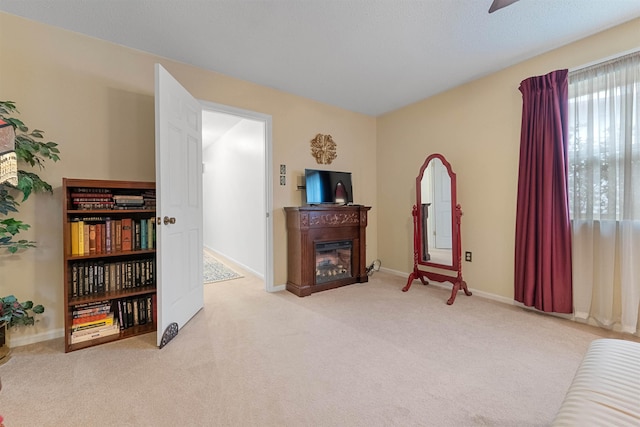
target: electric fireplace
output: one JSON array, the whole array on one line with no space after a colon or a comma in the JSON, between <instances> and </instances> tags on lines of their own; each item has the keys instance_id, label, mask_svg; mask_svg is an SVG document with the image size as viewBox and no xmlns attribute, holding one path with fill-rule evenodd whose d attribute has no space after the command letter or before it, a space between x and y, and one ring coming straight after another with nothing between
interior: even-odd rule
<instances>
[{"instance_id":1,"label":"electric fireplace","mask_svg":"<svg viewBox=\"0 0 640 427\"><path fill-rule=\"evenodd\" d=\"M352 245L352 241L344 241L315 243L315 283L319 284L327 282L351 277Z\"/></svg>"},{"instance_id":2,"label":"electric fireplace","mask_svg":"<svg viewBox=\"0 0 640 427\"><path fill-rule=\"evenodd\" d=\"M367 212L372 208L363 206L344 205L326 206L285 207L287 230L287 280L286 289L301 297L317 292L357 283L367 282L366 265L366 236Z\"/></svg>"}]
</instances>

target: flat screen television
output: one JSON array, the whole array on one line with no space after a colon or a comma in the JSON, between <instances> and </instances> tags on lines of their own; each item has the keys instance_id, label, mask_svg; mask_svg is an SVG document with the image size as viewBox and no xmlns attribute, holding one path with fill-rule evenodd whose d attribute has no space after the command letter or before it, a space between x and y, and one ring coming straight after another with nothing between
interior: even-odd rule
<instances>
[{"instance_id":1,"label":"flat screen television","mask_svg":"<svg viewBox=\"0 0 640 427\"><path fill-rule=\"evenodd\" d=\"M334 171L309 169L305 169L306 203L310 205L323 204L353 204L353 199L351 173Z\"/></svg>"}]
</instances>

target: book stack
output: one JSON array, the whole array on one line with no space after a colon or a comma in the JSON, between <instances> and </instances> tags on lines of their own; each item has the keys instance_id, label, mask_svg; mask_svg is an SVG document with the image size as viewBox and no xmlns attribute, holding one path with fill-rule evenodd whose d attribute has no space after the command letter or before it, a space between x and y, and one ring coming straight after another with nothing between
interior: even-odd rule
<instances>
[{"instance_id":1,"label":"book stack","mask_svg":"<svg viewBox=\"0 0 640 427\"><path fill-rule=\"evenodd\" d=\"M148 190L141 194L143 195L142 196L144 201L144 209L151 210L155 210L156 208L156 195L155 190Z\"/></svg>"},{"instance_id":2,"label":"book stack","mask_svg":"<svg viewBox=\"0 0 640 427\"><path fill-rule=\"evenodd\" d=\"M142 195L113 195L114 209L120 209L118 210L127 209L143 209L144 204L144 200Z\"/></svg>"},{"instance_id":3,"label":"book stack","mask_svg":"<svg viewBox=\"0 0 640 427\"><path fill-rule=\"evenodd\" d=\"M152 294L147 296L135 297L121 299L117 301L118 320L119 320L121 330L156 322L156 317L155 298Z\"/></svg>"},{"instance_id":4,"label":"book stack","mask_svg":"<svg viewBox=\"0 0 640 427\"><path fill-rule=\"evenodd\" d=\"M111 302L107 300L93 303L79 304L74 306L70 342L74 344L87 341L98 338L114 335L119 333L120 327L111 309Z\"/></svg>"},{"instance_id":5,"label":"book stack","mask_svg":"<svg viewBox=\"0 0 640 427\"><path fill-rule=\"evenodd\" d=\"M110 189L80 188L74 188L70 195L72 205L72 209L82 210L105 209L112 209L114 202Z\"/></svg>"}]
</instances>

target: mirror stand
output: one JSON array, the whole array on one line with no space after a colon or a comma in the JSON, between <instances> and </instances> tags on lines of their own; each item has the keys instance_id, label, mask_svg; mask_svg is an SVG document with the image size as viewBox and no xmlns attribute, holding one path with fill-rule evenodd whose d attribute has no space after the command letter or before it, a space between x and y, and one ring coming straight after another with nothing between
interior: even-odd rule
<instances>
[{"instance_id":1,"label":"mirror stand","mask_svg":"<svg viewBox=\"0 0 640 427\"><path fill-rule=\"evenodd\" d=\"M419 249L421 246L421 235L418 224L418 209L415 204L412 210L414 229L414 268L408 279L406 286L401 290L406 293L410 288L414 280L419 279L423 285L428 285L427 279L433 280L439 282L449 282L453 284L452 292L450 297L447 301L447 305L452 305L456 298L458 291L463 290L467 296L471 296L472 292L468 290L467 283L462 279L461 257L460 226L462 213L461 207L458 203L455 208L455 226L457 229L457 243L458 253L454 254L457 258L457 277L453 277L434 272L419 269Z\"/></svg>"},{"instance_id":2,"label":"mirror stand","mask_svg":"<svg viewBox=\"0 0 640 427\"><path fill-rule=\"evenodd\" d=\"M428 156L421 168L416 180L416 203L412 208L414 240L414 267L406 285L401 291L405 292L409 290L413 281L419 279L423 285L428 285L427 279L439 282L451 282L453 287L451 296L447 302L448 306L453 304L459 290L463 290L468 297L472 295L462 277L462 269L460 228L462 212L461 207L457 202L456 175L443 155L435 153ZM420 265L430 268L449 270L458 274L454 277L432 271L420 269Z\"/></svg>"}]
</instances>

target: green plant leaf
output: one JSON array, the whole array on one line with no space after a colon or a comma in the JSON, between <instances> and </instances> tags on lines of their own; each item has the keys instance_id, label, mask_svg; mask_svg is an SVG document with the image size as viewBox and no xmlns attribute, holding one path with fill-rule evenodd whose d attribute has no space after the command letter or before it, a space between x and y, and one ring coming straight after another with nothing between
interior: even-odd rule
<instances>
[{"instance_id":1,"label":"green plant leaf","mask_svg":"<svg viewBox=\"0 0 640 427\"><path fill-rule=\"evenodd\" d=\"M0 221L0 229L13 235L17 234L22 230L26 230L30 228L30 225L14 219L12 218L8 218Z\"/></svg>"},{"instance_id":2,"label":"green plant leaf","mask_svg":"<svg viewBox=\"0 0 640 427\"><path fill-rule=\"evenodd\" d=\"M18 212L18 208L19 204L15 200L11 194L9 193L8 188L13 188L4 185L0 185L0 214L7 215L11 212Z\"/></svg>"},{"instance_id":3,"label":"green plant leaf","mask_svg":"<svg viewBox=\"0 0 640 427\"><path fill-rule=\"evenodd\" d=\"M18 169L18 184L14 186L7 183L0 184L0 248L4 249L10 254L14 254L19 251L35 247L35 242L24 239L14 240L15 236L22 231L28 230L30 226L21 221L7 216L14 213L18 213L20 205L17 194L22 193L21 202L26 201L32 193L43 192L53 193L53 187L33 172ZM29 127L20 119L12 116L19 113L14 101L0 101L0 118L13 126L15 133L15 151L19 166L27 165L33 167L43 168L46 161L50 160L56 162L60 160L58 144L52 141L42 142L44 138L44 130L35 128L29 133ZM33 316L27 316L20 317L19 309L16 313L15 321L24 324L33 324ZM35 307L40 311L40 306Z\"/></svg>"}]
</instances>

